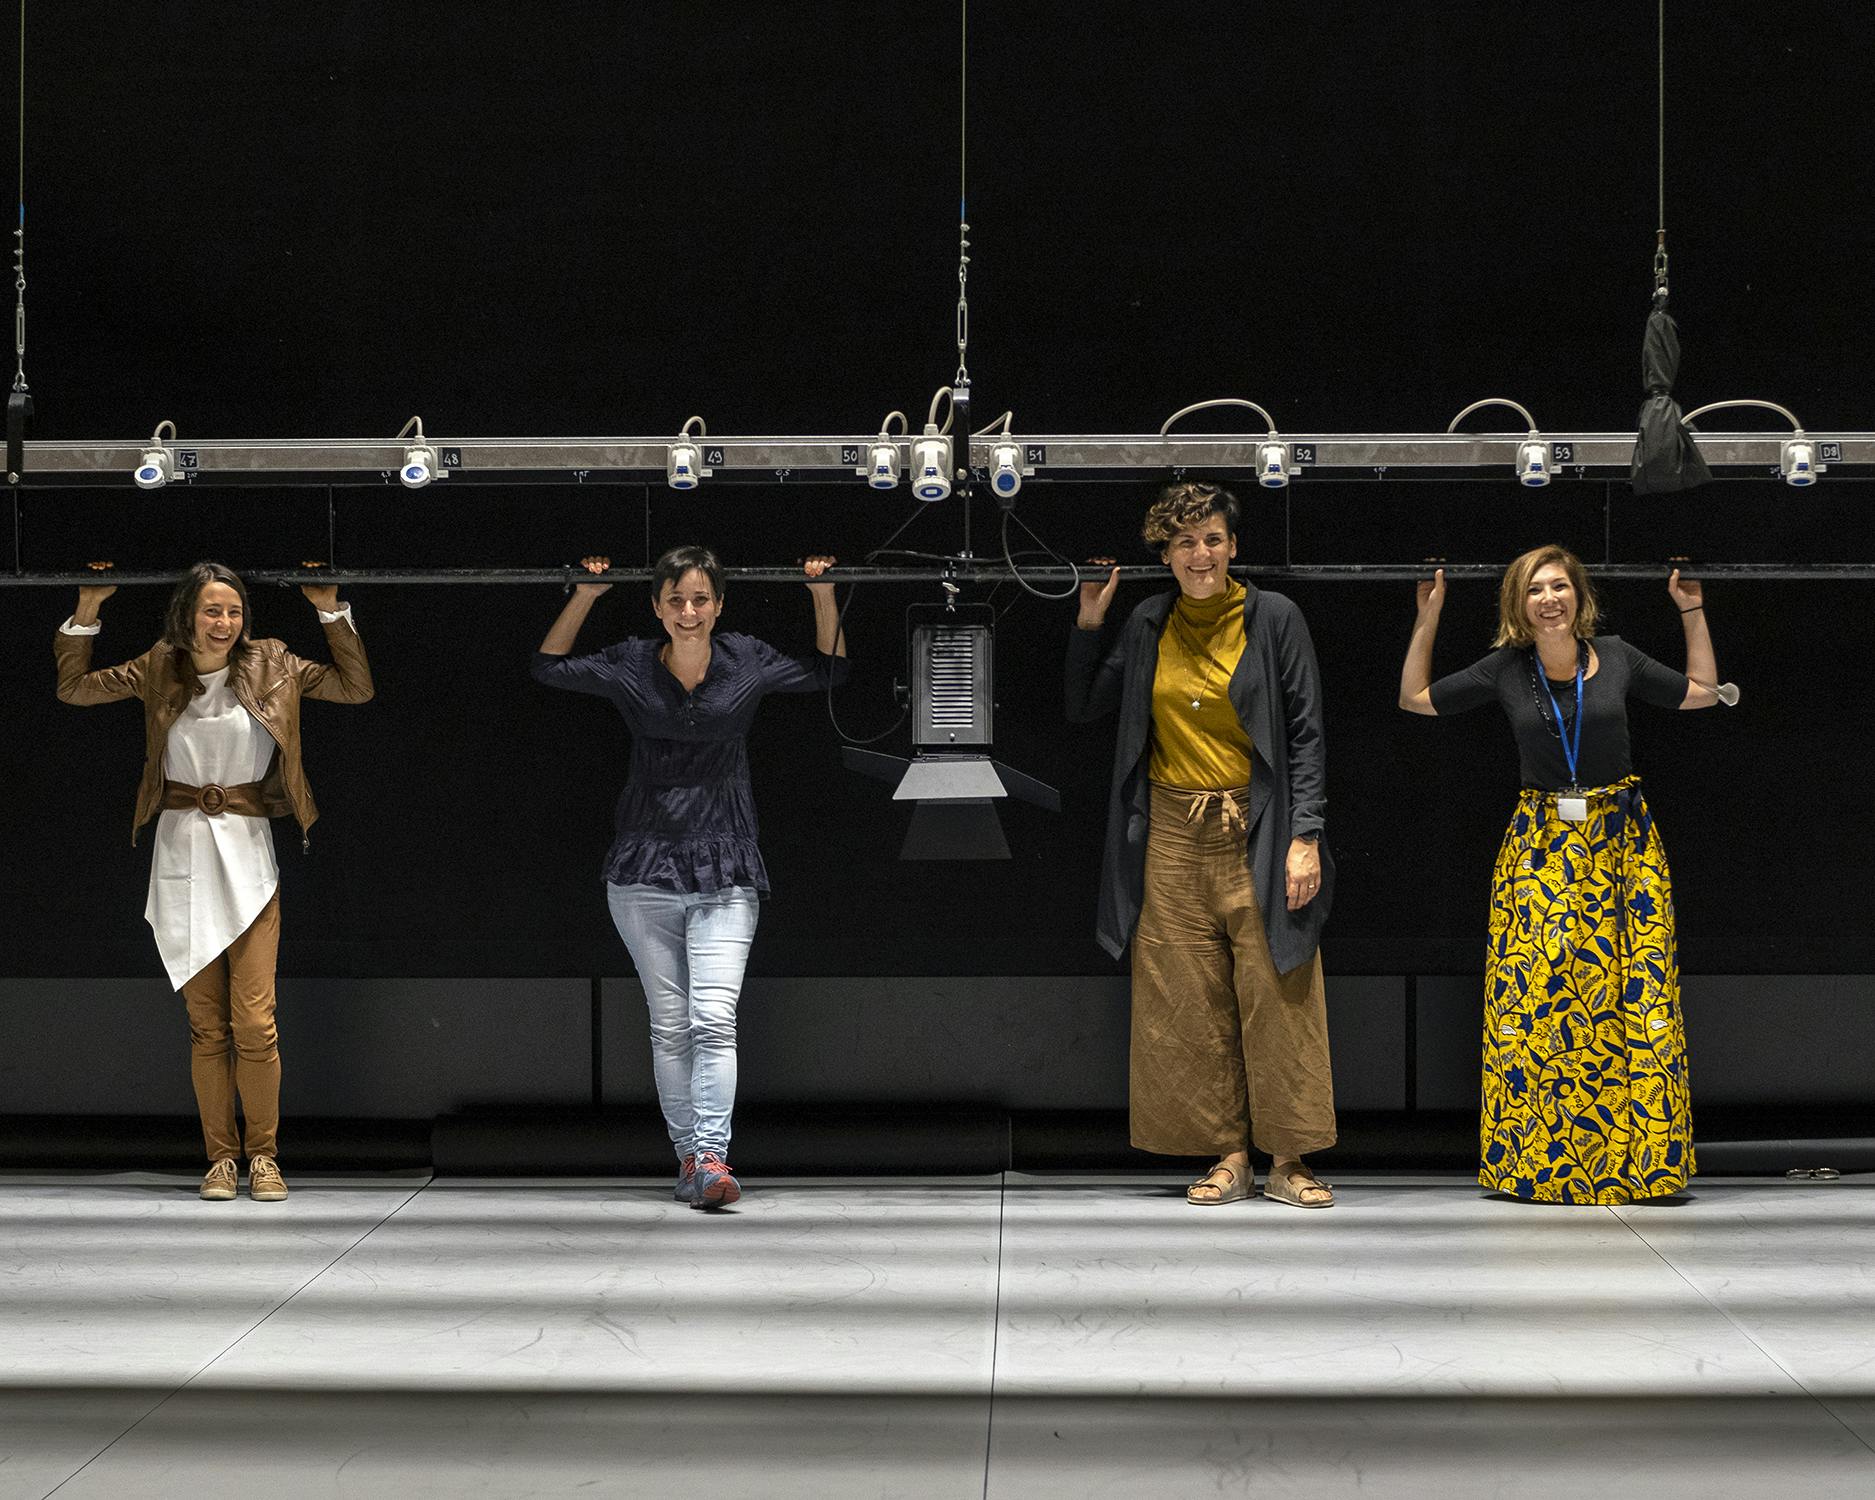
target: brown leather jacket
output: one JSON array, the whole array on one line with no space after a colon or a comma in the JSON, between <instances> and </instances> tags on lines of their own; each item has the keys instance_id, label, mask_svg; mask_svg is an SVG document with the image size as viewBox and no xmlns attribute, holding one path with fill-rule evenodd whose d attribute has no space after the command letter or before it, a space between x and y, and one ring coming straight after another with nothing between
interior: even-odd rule
<instances>
[{"instance_id":1,"label":"brown leather jacket","mask_svg":"<svg viewBox=\"0 0 1875 1500\"><path fill-rule=\"evenodd\" d=\"M268 816L295 816L304 840L318 814L301 762L299 711L301 697L353 704L369 701L375 690L364 649L348 618L324 625L333 665L297 658L278 639L253 640L231 677L230 685L237 699L276 741L277 752L262 785ZM177 649L160 642L144 654L115 667L90 671L93 637L59 632L55 636L59 700L82 707L134 698L142 700L145 710L146 756L137 797L131 840L158 812L164 785L163 765L168 733L187 705L188 691L177 670Z\"/></svg>"}]
</instances>

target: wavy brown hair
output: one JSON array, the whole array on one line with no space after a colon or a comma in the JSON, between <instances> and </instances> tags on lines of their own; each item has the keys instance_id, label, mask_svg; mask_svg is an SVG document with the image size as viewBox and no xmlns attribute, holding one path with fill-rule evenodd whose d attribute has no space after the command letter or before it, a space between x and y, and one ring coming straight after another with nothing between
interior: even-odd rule
<instances>
[{"instance_id":1,"label":"wavy brown hair","mask_svg":"<svg viewBox=\"0 0 1875 1500\"><path fill-rule=\"evenodd\" d=\"M1154 551L1161 552L1180 530L1199 525L1214 514L1222 517L1228 535L1235 536L1240 518L1239 502L1232 492L1217 485L1199 481L1185 481L1167 485L1161 489L1146 515L1142 527L1142 538Z\"/></svg>"},{"instance_id":2,"label":"wavy brown hair","mask_svg":"<svg viewBox=\"0 0 1875 1500\"><path fill-rule=\"evenodd\" d=\"M239 597L242 610L241 629L230 652L230 665L239 662L251 648L251 606L245 585L234 571L216 562L202 560L185 573L173 592L165 614L163 642L173 649L177 674L193 696L199 696L205 689L196 674L194 666L195 614L201 590L212 582L230 586Z\"/></svg>"},{"instance_id":3,"label":"wavy brown hair","mask_svg":"<svg viewBox=\"0 0 1875 1500\"><path fill-rule=\"evenodd\" d=\"M1499 603L1500 617L1494 647L1511 646L1526 647L1533 644L1534 637L1526 612L1526 598L1533 577L1541 568L1554 564L1563 567L1576 593L1577 607L1573 622L1573 634L1580 639L1589 639L1594 635L1598 617L1598 601L1585 567L1574 554L1560 545L1549 544L1526 551L1509 565L1502 580Z\"/></svg>"}]
</instances>

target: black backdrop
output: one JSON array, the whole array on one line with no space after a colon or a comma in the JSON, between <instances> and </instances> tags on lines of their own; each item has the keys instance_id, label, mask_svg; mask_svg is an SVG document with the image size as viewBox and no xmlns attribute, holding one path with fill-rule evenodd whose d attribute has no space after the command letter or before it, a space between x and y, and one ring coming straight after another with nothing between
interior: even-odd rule
<instances>
[{"instance_id":1,"label":"black backdrop","mask_svg":"<svg viewBox=\"0 0 1875 1500\"><path fill-rule=\"evenodd\" d=\"M718 433L866 431L892 406L914 414L952 373L959 117L956 7L556 3L171 5L131 23L123 7L71 1L30 14L26 138L32 376L42 437L137 436L170 417L185 436L387 435L419 411L432 435L672 432L694 410ZM971 365L982 415L1013 407L1019 431L1147 431L1185 401L1229 392L1262 401L1292 431L1430 430L1481 395L1515 396L1551 431L1631 427L1655 222L1653 7L1610 0L1561 6L979 4L970 10ZM283 836L288 973L504 976L626 972L596 881L627 742L603 706L534 689L528 656L561 601L556 588L352 589L381 692L365 709L308 707L308 768L325 813L307 859ZM1687 404L1740 395L1783 400L1814 430L1869 428L1870 216L1864 133L1871 29L1856 6L1672 6L1668 203ZM766 974L1104 973L1090 930L1109 738L1062 724L1058 668L1069 610L1001 590L998 754L1064 789L1062 815L1010 807L1007 865L900 865L890 789L843 772L822 702L772 700L753 743L775 893L753 961ZM1685 966L1693 972L1874 972L1858 673L1867 642L1868 585L1738 584L1710 591L1721 668L1746 690L1736 713L1636 714L1636 743L1677 871ZM1516 777L1502 722L1410 720L1392 706L1412 601L1405 585L1297 586L1328 680L1332 839L1343 871L1327 960L1340 973L1470 972L1480 966L1485 879ZM1827 480L1808 493L1742 481L1662 500L1586 485L1298 485L1293 518L1251 495L1245 560L1501 559L1549 537L1616 559L1837 560L1871 556L1870 486ZM48 636L71 602L38 589L0 589L7 967L13 974L156 974L140 912L148 855L127 842L141 739L134 709L67 710L54 702ZM343 566L557 564L598 549L625 561L701 538L741 565L868 551L911 507L852 488L423 490L339 489L329 554ZM329 556L325 490L137 490L28 491L19 505L22 566L278 565ZM1133 548L1140 489L1037 483L1021 497L1028 524L1072 553ZM839 706L850 729L883 725L912 588L867 588L849 616L860 671ZM1678 624L1656 583L1607 588L1613 629L1676 661ZM798 588L741 588L728 622L805 646L810 612ZM100 661L147 645L163 601L148 588L109 601ZM1458 666L1489 636L1489 590L1456 589L1439 664ZM256 601L261 630L318 649L305 601L267 590ZM651 624L643 601L616 590L595 614L585 645ZM949 551L962 526L955 502L919 517L905 543ZM978 551L995 547L989 501L976 511Z\"/></svg>"}]
</instances>

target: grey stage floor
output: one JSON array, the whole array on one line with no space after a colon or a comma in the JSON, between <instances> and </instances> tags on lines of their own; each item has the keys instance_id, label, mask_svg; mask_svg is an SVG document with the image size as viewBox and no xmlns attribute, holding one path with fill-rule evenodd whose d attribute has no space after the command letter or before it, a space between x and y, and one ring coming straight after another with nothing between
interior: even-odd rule
<instances>
[{"instance_id":1,"label":"grey stage floor","mask_svg":"<svg viewBox=\"0 0 1875 1500\"><path fill-rule=\"evenodd\" d=\"M707 1217L671 1203L666 1184L300 1180L286 1204L202 1204L182 1182L160 1178L0 1182L0 1495L81 1497L834 1496L1516 1495L1875 1496L1875 1182L1708 1181L1679 1204L1617 1210L1510 1205L1452 1178L1343 1180L1341 1207L1311 1214L1264 1202L1189 1209L1170 1179L983 1179L757 1183L735 1213Z\"/></svg>"}]
</instances>

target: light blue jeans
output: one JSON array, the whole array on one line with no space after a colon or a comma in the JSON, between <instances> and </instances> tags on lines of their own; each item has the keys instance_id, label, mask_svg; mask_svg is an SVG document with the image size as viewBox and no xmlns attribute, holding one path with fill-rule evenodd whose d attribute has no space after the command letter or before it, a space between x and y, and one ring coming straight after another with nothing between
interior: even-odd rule
<instances>
[{"instance_id":1,"label":"light blue jeans","mask_svg":"<svg viewBox=\"0 0 1875 1500\"><path fill-rule=\"evenodd\" d=\"M760 907L758 892L740 887L709 894L682 894L649 886L607 884L608 902L613 920L637 970L647 999L655 1082L669 1134L679 1160L705 1150L726 1155L737 1080L736 1009Z\"/></svg>"}]
</instances>

